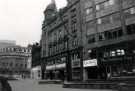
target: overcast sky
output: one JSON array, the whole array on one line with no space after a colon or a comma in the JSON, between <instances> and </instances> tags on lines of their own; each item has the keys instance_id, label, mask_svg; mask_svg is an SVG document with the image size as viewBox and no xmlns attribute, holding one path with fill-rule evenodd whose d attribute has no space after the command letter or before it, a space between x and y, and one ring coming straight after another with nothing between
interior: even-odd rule
<instances>
[{"instance_id":1,"label":"overcast sky","mask_svg":"<svg viewBox=\"0 0 135 91\"><path fill-rule=\"evenodd\" d=\"M35 42L39 42L41 36L41 32L42 22L44 18L43 12L48 4L52 1L50 0L0 0L0 40L15 40L19 45L26 46L30 43L31 44ZM60 8L66 5L66 0L56 0L57 7Z\"/></svg>"}]
</instances>

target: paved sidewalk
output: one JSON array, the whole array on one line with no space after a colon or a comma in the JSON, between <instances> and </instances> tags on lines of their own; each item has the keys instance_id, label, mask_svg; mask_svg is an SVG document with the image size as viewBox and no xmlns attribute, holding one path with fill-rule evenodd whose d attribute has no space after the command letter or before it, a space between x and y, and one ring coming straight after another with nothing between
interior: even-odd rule
<instances>
[{"instance_id":1,"label":"paved sidewalk","mask_svg":"<svg viewBox=\"0 0 135 91\"><path fill-rule=\"evenodd\" d=\"M115 91L113 90L97 90L83 89L74 89L66 88L62 88L62 85L57 85L59 84L55 85L57 84L46 84L40 85L39 86L38 81L34 80L23 80L19 81L11 81L9 82L12 87L12 91Z\"/></svg>"}]
</instances>

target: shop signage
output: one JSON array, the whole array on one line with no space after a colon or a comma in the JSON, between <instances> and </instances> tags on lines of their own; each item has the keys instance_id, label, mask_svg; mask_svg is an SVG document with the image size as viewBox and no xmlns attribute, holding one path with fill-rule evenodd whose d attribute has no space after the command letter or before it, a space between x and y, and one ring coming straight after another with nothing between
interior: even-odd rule
<instances>
[{"instance_id":1,"label":"shop signage","mask_svg":"<svg viewBox=\"0 0 135 91\"><path fill-rule=\"evenodd\" d=\"M49 65L51 66L46 66L46 70L54 70L55 69L55 65Z\"/></svg>"},{"instance_id":2,"label":"shop signage","mask_svg":"<svg viewBox=\"0 0 135 91\"><path fill-rule=\"evenodd\" d=\"M46 70L52 70L64 68L66 67L66 63L62 63L64 64L55 64L57 65L53 64L55 65L46 66Z\"/></svg>"},{"instance_id":3,"label":"shop signage","mask_svg":"<svg viewBox=\"0 0 135 91\"><path fill-rule=\"evenodd\" d=\"M83 62L83 66L86 67L97 66L97 59L93 59L91 60L86 60Z\"/></svg>"},{"instance_id":4,"label":"shop signage","mask_svg":"<svg viewBox=\"0 0 135 91\"><path fill-rule=\"evenodd\" d=\"M66 67L66 63L62 63L64 64L58 64L56 65L56 69L65 68Z\"/></svg>"}]
</instances>

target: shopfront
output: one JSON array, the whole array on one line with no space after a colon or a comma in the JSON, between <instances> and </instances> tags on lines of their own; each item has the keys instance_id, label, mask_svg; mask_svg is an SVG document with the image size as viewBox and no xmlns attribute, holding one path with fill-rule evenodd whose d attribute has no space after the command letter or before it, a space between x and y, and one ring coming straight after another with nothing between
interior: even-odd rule
<instances>
[{"instance_id":1,"label":"shopfront","mask_svg":"<svg viewBox=\"0 0 135 91\"><path fill-rule=\"evenodd\" d=\"M104 60L104 62L105 60L104 65L106 65L106 71L108 79L120 77L130 77L135 76L135 69L133 61L134 61L133 57L126 57L122 56L122 57L109 58L109 59ZM108 63L109 60L110 63Z\"/></svg>"},{"instance_id":2,"label":"shopfront","mask_svg":"<svg viewBox=\"0 0 135 91\"><path fill-rule=\"evenodd\" d=\"M110 46L106 47L106 50L102 51L104 52L103 54L103 58L101 59L102 63L105 68L107 77L107 79L120 78L130 78L135 77L135 62L134 43L128 42L130 43L126 43L114 45L112 46L114 47Z\"/></svg>"},{"instance_id":3,"label":"shopfront","mask_svg":"<svg viewBox=\"0 0 135 91\"><path fill-rule=\"evenodd\" d=\"M72 80L80 80L81 78L80 79L81 75L80 77L81 73L81 64L80 63L81 59L79 55L80 55L80 54L76 52L77 53L73 53L71 56L71 60L72 74Z\"/></svg>"},{"instance_id":4,"label":"shopfront","mask_svg":"<svg viewBox=\"0 0 135 91\"><path fill-rule=\"evenodd\" d=\"M46 79L55 80L64 80L65 78L65 76L66 72L65 74L66 70L66 57L60 57L62 58L57 58L49 60L48 65L46 65L46 69L45 73L46 75Z\"/></svg>"},{"instance_id":5,"label":"shopfront","mask_svg":"<svg viewBox=\"0 0 135 91\"><path fill-rule=\"evenodd\" d=\"M91 60L86 60L83 62L84 70L84 80L94 79L98 79L98 69L97 65L98 67L97 60L98 59L89 59Z\"/></svg>"}]
</instances>

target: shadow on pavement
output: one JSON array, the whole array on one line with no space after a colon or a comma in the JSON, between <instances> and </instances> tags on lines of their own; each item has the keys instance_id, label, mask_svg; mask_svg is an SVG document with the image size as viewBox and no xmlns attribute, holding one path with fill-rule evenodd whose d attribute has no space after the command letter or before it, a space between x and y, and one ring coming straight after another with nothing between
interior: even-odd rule
<instances>
[{"instance_id":1,"label":"shadow on pavement","mask_svg":"<svg viewBox=\"0 0 135 91\"><path fill-rule=\"evenodd\" d=\"M0 77L0 91L12 91L12 89L6 78L2 77Z\"/></svg>"}]
</instances>

